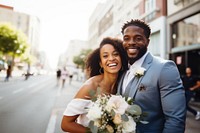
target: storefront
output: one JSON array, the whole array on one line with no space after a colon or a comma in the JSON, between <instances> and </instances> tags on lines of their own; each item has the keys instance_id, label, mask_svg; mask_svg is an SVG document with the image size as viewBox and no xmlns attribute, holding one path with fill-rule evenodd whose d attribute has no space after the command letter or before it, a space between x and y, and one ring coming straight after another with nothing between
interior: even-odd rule
<instances>
[{"instance_id":1,"label":"storefront","mask_svg":"<svg viewBox=\"0 0 200 133\"><path fill-rule=\"evenodd\" d=\"M200 76L200 7L200 1L195 1L197 2L189 3L188 6L183 7L177 11L168 16L168 43L169 41L168 46L169 58L173 60L174 60L177 65L181 75L185 74L185 68L189 66L190 67L192 68L194 74L198 76ZM177 9L178 8L182 5L175 5Z\"/></svg>"}]
</instances>

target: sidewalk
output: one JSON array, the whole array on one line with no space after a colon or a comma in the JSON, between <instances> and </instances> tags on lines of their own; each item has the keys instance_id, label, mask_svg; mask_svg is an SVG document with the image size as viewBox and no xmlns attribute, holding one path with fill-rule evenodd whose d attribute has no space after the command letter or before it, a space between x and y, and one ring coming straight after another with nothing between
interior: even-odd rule
<instances>
[{"instance_id":1,"label":"sidewalk","mask_svg":"<svg viewBox=\"0 0 200 133\"><path fill-rule=\"evenodd\" d=\"M200 120L196 121L198 120L195 120L195 116L194 116L189 112L187 112L186 123L186 128L185 133L199 133L200 131ZM197 110L200 111L200 102L197 102L191 101L190 105L192 105L190 106Z\"/></svg>"},{"instance_id":2,"label":"sidewalk","mask_svg":"<svg viewBox=\"0 0 200 133\"><path fill-rule=\"evenodd\" d=\"M9 79L9 83L10 81L14 81L25 78L22 76L22 73L15 71L14 72L13 70L12 75ZM3 82L4 82L6 75L6 71L1 71L0 74L0 83Z\"/></svg>"},{"instance_id":3,"label":"sidewalk","mask_svg":"<svg viewBox=\"0 0 200 133\"><path fill-rule=\"evenodd\" d=\"M78 90L83 83L82 81L78 81L72 80L71 84L69 85L68 79L67 78L65 85L65 87L64 88L58 87L56 88L58 89L57 98L55 102L55 103L50 120L49 124L47 128L46 133L64 133L61 129L61 124L63 113L66 108L68 103L71 101ZM56 118L54 125L55 125L55 128L51 126L54 121L51 119Z\"/></svg>"}]
</instances>

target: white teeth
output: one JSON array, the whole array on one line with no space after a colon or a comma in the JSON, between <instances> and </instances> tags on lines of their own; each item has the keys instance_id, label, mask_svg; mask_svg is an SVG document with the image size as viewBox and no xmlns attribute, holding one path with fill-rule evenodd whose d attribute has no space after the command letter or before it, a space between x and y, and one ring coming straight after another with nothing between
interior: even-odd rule
<instances>
[{"instance_id":1,"label":"white teeth","mask_svg":"<svg viewBox=\"0 0 200 133\"><path fill-rule=\"evenodd\" d=\"M138 50L136 49L129 49L127 50L131 53L134 53Z\"/></svg>"},{"instance_id":2,"label":"white teeth","mask_svg":"<svg viewBox=\"0 0 200 133\"><path fill-rule=\"evenodd\" d=\"M118 64L114 63L112 63L107 65L110 67L115 66Z\"/></svg>"}]
</instances>

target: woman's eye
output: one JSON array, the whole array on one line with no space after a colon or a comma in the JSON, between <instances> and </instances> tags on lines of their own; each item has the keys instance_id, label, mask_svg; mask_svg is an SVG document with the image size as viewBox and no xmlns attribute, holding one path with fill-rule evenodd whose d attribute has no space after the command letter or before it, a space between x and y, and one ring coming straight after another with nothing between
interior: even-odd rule
<instances>
[{"instance_id":1,"label":"woman's eye","mask_svg":"<svg viewBox=\"0 0 200 133\"><path fill-rule=\"evenodd\" d=\"M113 55L115 56L119 56L119 53L118 52L114 52Z\"/></svg>"},{"instance_id":2,"label":"woman's eye","mask_svg":"<svg viewBox=\"0 0 200 133\"><path fill-rule=\"evenodd\" d=\"M103 55L103 58L107 58L109 56L107 55Z\"/></svg>"}]
</instances>

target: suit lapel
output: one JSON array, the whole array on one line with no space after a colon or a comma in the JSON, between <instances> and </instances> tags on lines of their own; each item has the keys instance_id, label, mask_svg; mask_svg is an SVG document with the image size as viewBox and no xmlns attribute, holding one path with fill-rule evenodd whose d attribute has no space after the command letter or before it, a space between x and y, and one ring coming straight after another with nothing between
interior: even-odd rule
<instances>
[{"instance_id":1,"label":"suit lapel","mask_svg":"<svg viewBox=\"0 0 200 133\"><path fill-rule=\"evenodd\" d=\"M152 55L149 53L148 53L142 65L142 67L146 69L146 70L143 76L139 78L137 77L135 77L133 82L132 83L130 87L131 88L129 92L129 96L135 98L135 96L138 90L140 83L147 72L150 66L153 59Z\"/></svg>"},{"instance_id":2,"label":"suit lapel","mask_svg":"<svg viewBox=\"0 0 200 133\"><path fill-rule=\"evenodd\" d=\"M132 79L131 80L128 84L126 88L125 93L125 94L123 95L132 97L133 93L134 95L137 89L134 87L137 85L138 79L139 78L135 77Z\"/></svg>"},{"instance_id":3,"label":"suit lapel","mask_svg":"<svg viewBox=\"0 0 200 133\"><path fill-rule=\"evenodd\" d=\"M122 95L123 83L124 78L126 74L126 72L124 72L119 82L117 89L117 94L118 94Z\"/></svg>"}]
</instances>

